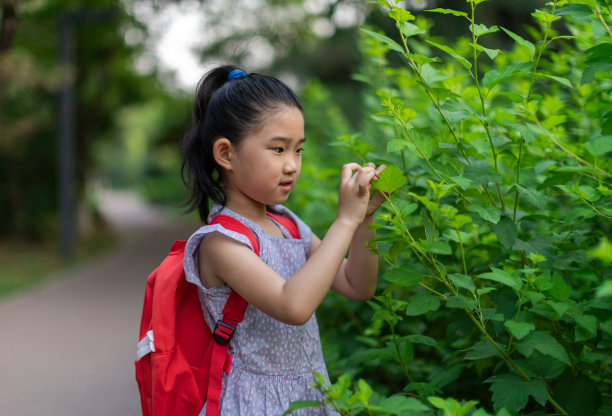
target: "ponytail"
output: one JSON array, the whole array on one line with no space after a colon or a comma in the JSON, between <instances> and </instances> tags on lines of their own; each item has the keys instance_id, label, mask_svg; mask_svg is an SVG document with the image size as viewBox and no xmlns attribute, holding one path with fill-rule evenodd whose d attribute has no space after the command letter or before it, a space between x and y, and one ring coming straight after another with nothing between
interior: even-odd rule
<instances>
[{"instance_id":1,"label":"ponytail","mask_svg":"<svg viewBox=\"0 0 612 416\"><path fill-rule=\"evenodd\" d=\"M266 114L284 107L294 107L303 112L302 104L292 90L279 80L273 77L256 74L247 75L236 66L228 65L211 69L198 83L194 100L191 126L184 138L182 156L181 176L190 193L187 212L198 210L201 220L206 224L209 211L209 200L225 206L226 200L220 169L213 156L213 144L218 139L224 137L237 146L250 133L258 129Z\"/></svg>"}]
</instances>

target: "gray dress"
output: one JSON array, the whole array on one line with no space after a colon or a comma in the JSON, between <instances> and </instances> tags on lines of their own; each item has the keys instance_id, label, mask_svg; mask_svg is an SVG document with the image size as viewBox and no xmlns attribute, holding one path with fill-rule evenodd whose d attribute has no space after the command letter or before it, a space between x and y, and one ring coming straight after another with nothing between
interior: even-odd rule
<instances>
[{"instance_id":1,"label":"gray dress","mask_svg":"<svg viewBox=\"0 0 612 416\"><path fill-rule=\"evenodd\" d=\"M229 375L224 373L220 410L220 416L281 416L291 401L304 400L322 401L322 395L311 386L315 381L312 371L316 371L328 377L322 353L317 321L314 314L306 324L299 326L289 325L276 320L248 304L242 323L238 324L230 348L233 358ZM214 206L209 219L220 213L236 218L252 230L258 239L261 259L285 279L289 278L305 263L312 237L311 229L284 206L275 206L270 209L291 218L297 223L301 238L294 240L283 226L279 226L287 238L280 238L269 235L259 225L227 208ZM219 232L252 248L247 238L241 234L224 229L220 224L202 226L190 237L186 246L184 264L187 280L198 286L204 317L211 331L222 315L222 310L231 290L227 285L207 290L201 283L198 272L198 248L203 238L213 232ZM306 409L292 413L296 415L326 415L337 414L321 409ZM205 415L205 405L200 415Z\"/></svg>"}]
</instances>

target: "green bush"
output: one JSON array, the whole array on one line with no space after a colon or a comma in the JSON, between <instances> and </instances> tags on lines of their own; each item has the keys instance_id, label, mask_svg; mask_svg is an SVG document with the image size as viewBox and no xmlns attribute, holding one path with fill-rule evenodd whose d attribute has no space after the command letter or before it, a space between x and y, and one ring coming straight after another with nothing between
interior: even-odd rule
<instances>
[{"instance_id":1,"label":"green bush","mask_svg":"<svg viewBox=\"0 0 612 416\"><path fill-rule=\"evenodd\" d=\"M478 6L486 0L467 0L467 10L432 9L415 16L388 0L377 0L395 22L397 33L383 34L375 28L363 28L366 63L356 78L371 86L364 100L373 113L360 135L342 135L337 143L353 150L358 157L388 164L375 186L389 195L378 215L376 241L370 243L383 262L378 294L369 304L370 312L334 297L323 306L322 326L342 340L325 349L331 376L344 372L331 387L321 380L318 386L327 396L327 405L345 415L428 415L547 414L599 415L612 414L612 280L612 247L609 240L612 216L611 161L612 141L612 4L607 0L554 1L534 12L528 40L500 26L486 26L478 21ZM449 45L429 34L428 12L448 14L448 24L465 24L467 34ZM503 51L488 43L487 34L506 34L515 47ZM310 402L295 402L289 410L318 405ZM359 323L369 313L371 322L360 328ZM361 333L347 342L347 334ZM335 336L323 333L326 342ZM324 324L332 318L334 327Z\"/></svg>"}]
</instances>

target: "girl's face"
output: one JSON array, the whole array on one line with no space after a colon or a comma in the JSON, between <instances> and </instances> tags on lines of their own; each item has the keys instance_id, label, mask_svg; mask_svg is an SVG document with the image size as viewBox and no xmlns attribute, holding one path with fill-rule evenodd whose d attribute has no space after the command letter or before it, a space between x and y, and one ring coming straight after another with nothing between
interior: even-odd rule
<instances>
[{"instance_id":1,"label":"girl's face","mask_svg":"<svg viewBox=\"0 0 612 416\"><path fill-rule=\"evenodd\" d=\"M301 170L302 152L305 140L304 133L304 118L299 109L292 107L284 107L276 112L266 115L259 129L247 135L238 146L232 145L231 156L231 169L226 171L226 188L227 204L230 208L237 203L254 202L258 204L269 205L281 204L285 202L296 183Z\"/></svg>"}]
</instances>

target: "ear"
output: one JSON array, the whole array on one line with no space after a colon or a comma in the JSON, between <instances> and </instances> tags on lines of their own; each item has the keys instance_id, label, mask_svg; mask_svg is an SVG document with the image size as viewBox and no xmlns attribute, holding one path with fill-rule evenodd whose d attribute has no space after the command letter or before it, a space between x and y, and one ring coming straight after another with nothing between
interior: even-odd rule
<instances>
[{"instance_id":1,"label":"ear","mask_svg":"<svg viewBox=\"0 0 612 416\"><path fill-rule=\"evenodd\" d=\"M213 156L218 165L226 170L232 170L231 162L233 150L232 143L226 138L219 138L213 145Z\"/></svg>"}]
</instances>

